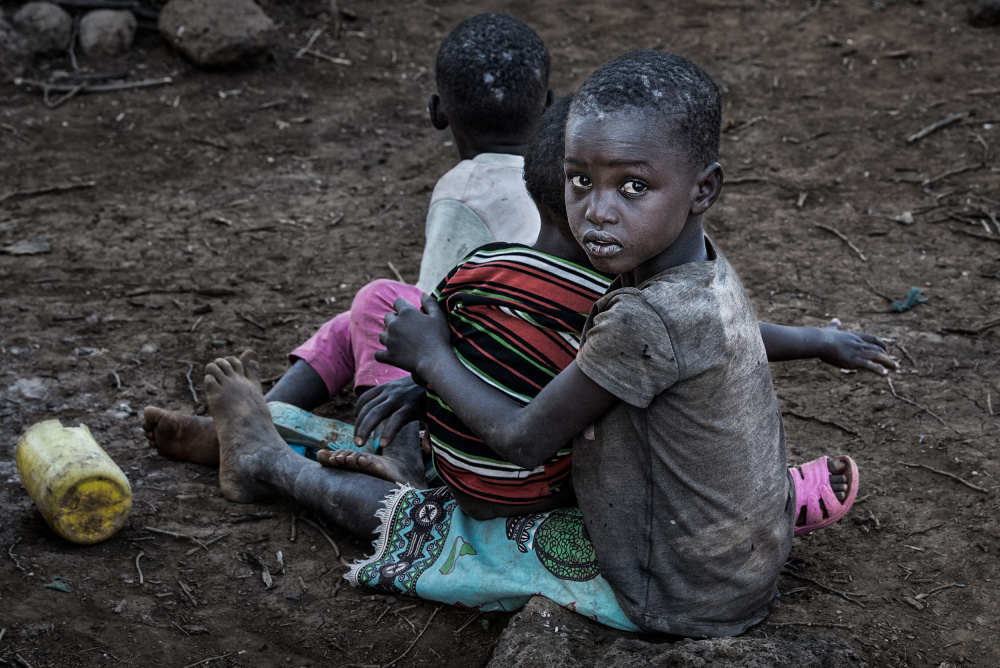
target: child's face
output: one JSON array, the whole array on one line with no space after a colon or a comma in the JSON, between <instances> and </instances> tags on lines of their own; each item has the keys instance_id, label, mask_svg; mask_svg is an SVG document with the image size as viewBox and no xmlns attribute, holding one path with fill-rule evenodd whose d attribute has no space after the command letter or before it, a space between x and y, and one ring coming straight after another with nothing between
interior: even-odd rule
<instances>
[{"instance_id":1,"label":"child's face","mask_svg":"<svg viewBox=\"0 0 1000 668\"><path fill-rule=\"evenodd\" d=\"M670 124L664 124L662 118L644 119L640 112L630 110L605 114L600 119L595 115L571 115L568 122L565 146L566 202L570 226L577 241L583 246L595 267L603 271L619 274L633 272L649 275L660 272L642 272L644 264L655 265L658 257L673 244L683 229L698 193L697 170L693 169L685 153L670 142Z\"/></svg>"}]
</instances>

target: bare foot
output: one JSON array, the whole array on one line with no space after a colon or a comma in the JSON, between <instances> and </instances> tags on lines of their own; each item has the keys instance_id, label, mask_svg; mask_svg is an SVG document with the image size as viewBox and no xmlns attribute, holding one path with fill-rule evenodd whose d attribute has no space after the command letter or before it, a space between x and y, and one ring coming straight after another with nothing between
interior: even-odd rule
<instances>
[{"instance_id":1,"label":"bare foot","mask_svg":"<svg viewBox=\"0 0 1000 668\"><path fill-rule=\"evenodd\" d=\"M261 473L269 467L274 467L281 457L296 456L282 441L275 428L262 392L256 355L248 350L238 358L230 357L217 359L206 366L205 387L208 402L218 433L220 449L219 483L225 498L233 502L248 503L274 496L272 488L260 481Z\"/></svg>"},{"instance_id":2,"label":"bare foot","mask_svg":"<svg viewBox=\"0 0 1000 668\"><path fill-rule=\"evenodd\" d=\"M211 418L183 414L148 405L144 410L142 427L149 442L160 454L169 458L209 465L219 465L219 440L214 423Z\"/></svg>"},{"instance_id":3,"label":"bare foot","mask_svg":"<svg viewBox=\"0 0 1000 668\"><path fill-rule=\"evenodd\" d=\"M388 456L382 456L346 449L339 450L320 450L317 454L317 460L325 467L355 471L392 482L408 484L418 489L426 488L426 482L423 468L417 468L402 461Z\"/></svg>"}]
</instances>

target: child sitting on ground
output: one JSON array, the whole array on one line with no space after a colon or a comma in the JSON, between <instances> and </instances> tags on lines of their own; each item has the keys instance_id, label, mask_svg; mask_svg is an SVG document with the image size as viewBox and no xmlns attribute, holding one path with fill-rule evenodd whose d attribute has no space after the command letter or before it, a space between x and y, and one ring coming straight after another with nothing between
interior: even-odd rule
<instances>
[{"instance_id":1,"label":"child sitting on ground","mask_svg":"<svg viewBox=\"0 0 1000 668\"><path fill-rule=\"evenodd\" d=\"M479 522L458 510L448 488L418 492L399 490L389 482L349 470L322 470L316 463L295 455L280 441L260 390L255 361L249 354L240 359L217 360L207 368L206 385L210 406L219 427L221 443L220 484L228 500L251 501L276 493L295 500L356 535L367 536L379 528L374 513L384 519L376 555L353 570L351 579L388 590L481 609L515 609L536 591L614 627L638 630L621 612L606 581L599 576L591 545L585 538L578 511L566 508L544 513L520 506L516 517ZM493 246L467 271L483 276L526 276L535 271L557 277L566 287L607 281L588 267L563 215L547 215L551 209L564 207L561 195L539 200L544 229L534 249L515 245ZM453 308L456 327L470 326L469 332L517 332L524 341L537 341L548 332L577 333L580 323L517 330L520 305L538 306L544 294L517 294L524 283L486 280L460 282L449 291L449 283L465 275L460 266L440 288ZM558 119L550 146L556 152L547 163L560 193L563 119ZM581 312L602 288L585 290L586 302L547 312L553 321L560 315L583 320ZM849 486L845 477L823 473L827 503L841 504L829 490ZM478 329L490 315L489 300L493 300L495 316L483 330ZM556 366L562 367L573 356L564 351ZM562 347L574 348L573 337L562 340ZM527 171L529 188L534 192L530 166ZM521 365L498 365L513 372ZM489 343L490 336L481 336L479 343ZM852 471L853 490L858 474Z\"/></svg>"},{"instance_id":2,"label":"child sitting on ground","mask_svg":"<svg viewBox=\"0 0 1000 668\"><path fill-rule=\"evenodd\" d=\"M290 354L292 366L268 393L268 399L310 410L322 405L353 380L356 393L407 374L391 366L376 363L373 354L383 318L395 299L402 296L417 305L422 293L432 291L443 276L473 249L495 240L531 244L540 230L538 214L522 183L523 153L538 120L554 97L548 86L550 58L544 43L529 26L507 15L487 13L464 20L445 38L438 53L435 70L438 91L428 98L428 111L432 125L440 131L449 128L462 161L439 180L433 192L426 222L426 244L416 287L390 281L376 281L360 289L348 311L323 324L313 336ZM143 429L152 446L165 456L206 464L217 464L219 446L215 427L210 419L178 413L151 406L145 409Z\"/></svg>"},{"instance_id":3,"label":"child sitting on ground","mask_svg":"<svg viewBox=\"0 0 1000 668\"><path fill-rule=\"evenodd\" d=\"M609 600L589 599L610 620L618 608L638 628L690 637L740 634L767 616L776 592L777 578L790 549L796 512L795 488L785 465L784 433L763 344L752 307L734 270L704 232L701 219L720 194L724 177L717 161L721 108L718 90L707 74L688 60L660 51L630 52L602 66L583 84L572 106L566 132L566 199L570 228L597 269L619 275L611 290L593 306L577 358L525 406L479 380L451 350L447 317L432 298L423 298L424 314L402 299L386 317L385 350L375 357L418 373L468 427L505 459L529 469L546 461L574 438L573 481L587 531L571 529L568 519L559 523L558 542L543 548L558 576L573 580L592 564L578 556L592 553L614 596ZM555 554L554 545L573 546L569 569L565 553ZM507 573L522 574L528 563L509 564ZM382 577L392 573L392 563L383 565ZM387 514L386 530L399 517ZM534 534L536 554L541 528Z\"/></svg>"},{"instance_id":4,"label":"child sitting on ground","mask_svg":"<svg viewBox=\"0 0 1000 668\"><path fill-rule=\"evenodd\" d=\"M452 349L465 366L479 378L524 405L575 358L586 315L606 291L613 277L597 272L570 232L565 210L563 164L565 127L572 96L563 97L547 111L525 157L525 183L540 212L542 223L539 239L531 249L519 244L494 244L482 247L451 271L433 295L448 315ZM426 420L434 471L451 490L464 512L480 519L521 514L576 504L569 488L570 442L550 459L532 468L523 468L506 460L470 431L432 387L425 391L406 379L375 387L358 400L356 438L362 444L377 424L384 424L382 443L391 442L399 425L412 420ZM818 356L840 366L853 367L876 363L883 369L892 364L878 338L816 328L784 327L760 323L768 355L781 359ZM858 476L846 480L849 458L836 460L811 462L793 473L802 488L795 532L802 533L836 521L850 506L843 502ZM401 467L394 459L351 450L320 452L319 461L326 466L350 468L394 481L422 486L395 473ZM314 431L321 435L326 431L317 419ZM831 488L824 478L832 473L835 480Z\"/></svg>"}]
</instances>

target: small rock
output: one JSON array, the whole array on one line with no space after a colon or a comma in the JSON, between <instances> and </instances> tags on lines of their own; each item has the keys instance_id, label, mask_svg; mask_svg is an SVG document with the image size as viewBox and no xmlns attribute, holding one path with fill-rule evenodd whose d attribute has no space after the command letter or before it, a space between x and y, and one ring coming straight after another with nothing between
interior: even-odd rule
<instances>
[{"instance_id":1,"label":"small rock","mask_svg":"<svg viewBox=\"0 0 1000 668\"><path fill-rule=\"evenodd\" d=\"M126 52L131 48L137 27L137 23L132 11L101 9L89 12L81 19L79 29L79 42L84 53L89 57L116 56Z\"/></svg>"},{"instance_id":2,"label":"small rock","mask_svg":"<svg viewBox=\"0 0 1000 668\"><path fill-rule=\"evenodd\" d=\"M968 0L968 20L972 25L980 27L986 27L996 25L1000 25L1000 0Z\"/></svg>"},{"instance_id":3,"label":"small rock","mask_svg":"<svg viewBox=\"0 0 1000 668\"><path fill-rule=\"evenodd\" d=\"M29 46L26 39L21 35L8 23L0 11L0 84L4 83L22 75L30 52Z\"/></svg>"},{"instance_id":4,"label":"small rock","mask_svg":"<svg viewBox=\"0 0 1000 668\"><path fill-rule=\"evenodd\" d=\"M227 67L246 64L268 51L272 46L275 36L274 22L251 0L215 0L209 3L202 0L170 0L160 12L158 27L162 36L197 66L207 68Z\"/></svg>"},{"instance_id":5,"label":"small rock","mask_svg":"<svg viewBox=\"0 0 1000 668\"><path fill-rule=\"evenodd\" d=\"M27 38L31 52L41 55L57 55L67 49L71 37L73 21L69 14L57 5L47 2L27 2L13 17L14 24Z\"/></svg>"}]
</instances>

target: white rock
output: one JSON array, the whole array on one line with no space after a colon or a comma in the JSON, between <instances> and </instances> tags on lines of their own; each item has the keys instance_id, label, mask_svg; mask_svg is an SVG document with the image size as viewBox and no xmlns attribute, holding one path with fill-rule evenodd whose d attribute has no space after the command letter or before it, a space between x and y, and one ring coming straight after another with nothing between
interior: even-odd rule
<instances>
[{"instance_id":1,"label":"white rock","mask_svg":"<svg viewBox=\"0 0 1000 668\"><path fill-rule=\"evenodd\" d=\"M170 0L160 12L158 26L162 36L197 66L206 68L225 67L244 64L267 52L273 44L275 35L274 24L252 0Z\"/></svg>"},{"instance_id":2,"label":"white rock","mask_svg":"<svg viewBox=\"0 0 1000 668\"><path fill-rule=\"evenodd\" d=\"M66 50L71 37L73 21L69 14L57 5L47 2L27 2L13 17L14 24L26 37L32 52L41 55L56 55Z\"/></svg>"},{"instance_id":3,"label":"white rock","mask_svg":"<svg viewBox=\"0 0 1000 668\"><path fill-rule=\"evenodd\" d=\"M79 29L79 43L84 53L90 57L115 56L127 52L131 47L136 31L137 23L132 11L100 9L89 12L81 19Z\"/></svg>"}]
</instances>

